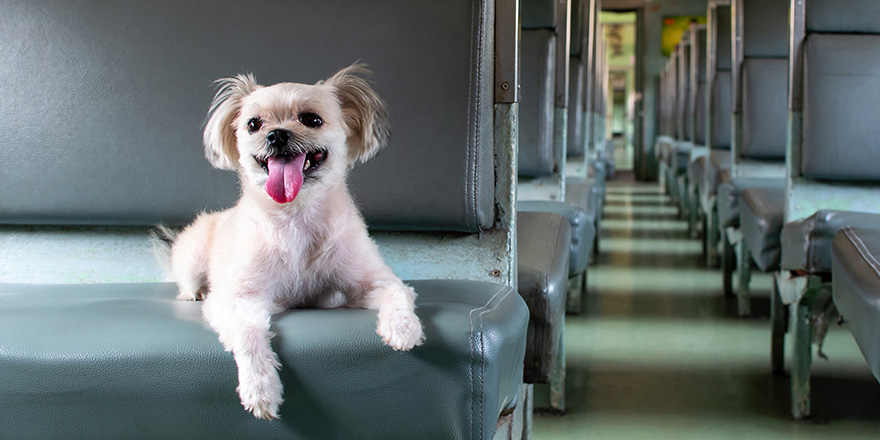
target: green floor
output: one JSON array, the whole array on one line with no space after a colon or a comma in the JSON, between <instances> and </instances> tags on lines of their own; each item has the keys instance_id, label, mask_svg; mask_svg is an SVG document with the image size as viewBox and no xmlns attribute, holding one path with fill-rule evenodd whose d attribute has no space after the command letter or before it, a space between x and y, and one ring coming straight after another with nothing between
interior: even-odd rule
<instances>
[{"instance_id":1,"label":"green floor","mask_svg":"<svg viewBox=\"0 0 880 440\"><path fill-rule=\"evenodd\" d=\"M828 422L824 424L801 424L790 421L788 378L769 374L769 276L761 274L752 277L754 319L737 319L734 299L722 297L720 271L704 268L699 241L686 238L686 223L676 218L676 210L656 185L609 181L601 242L601 258L589 270L590 301L585 315L567 317L566 329L568 414L560 417L542 416L535 417L533 438L537 440L587 438L640 439L715 439L812 438L819 439L877 438L880 433L880 386L873 377L846 327L831 329L824 348L829 360L813 360L813 407L816 414Z\"/></svg>"}]
</instances>

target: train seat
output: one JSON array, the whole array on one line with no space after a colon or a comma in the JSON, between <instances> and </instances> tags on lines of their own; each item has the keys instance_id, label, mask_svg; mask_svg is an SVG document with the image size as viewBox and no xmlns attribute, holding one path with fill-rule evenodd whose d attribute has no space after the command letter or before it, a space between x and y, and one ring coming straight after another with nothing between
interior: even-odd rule
<instances>
[{"instance_id":1,"label":"train seat","mask_svg":"<svg viewBox=\"0 0 880 440\"><path fill-rule=\"evenodd\" d=\"M528 331L528 340L525 357L524 380L528 383L547 383L551 381L554 369L564 368L563 348L561 344L564 324L567 284L569 269L569 246L571 242L571 230L567 219L555 213L549 212L519 212L517 221L518 289L529 308L530 313Z\"/></svg>"},{"instance_id":2,"label":"train seat","mask_svg":"<svg viewBox=\"0 0 880 440\"><path fill-rule=\"evenodd\" d=\"M751 187L742 191L740 195L740 227L746 246L753 261L762 272L767 272L778 268L780 260L780 235L783 224L785 193L784 188L761 188Z\"/></svg>"},{"instance_id":3,"label":"train seat","mask_svg":"<svg viewBox=\"0 0 880 440\"><path fill-rule=\"evenodd\" d=\"M863 122L878 117L876 102L880 99L880 89L877 75L880 40L880 3L866 0L855 0L844 4L826 0L806 0L792 3L790 38L791 43L788 108L790 112L788 128L789 152L787 174L786 222L782 252L783 267L776 275L777 287L773 302L791 309L793 340L791 375L792 416L798 420L811 417L810 375L813 342L812 332L817 323L809 315L819 302L817 293L833 289L833 269L828 242L836 230L852 222L852 226L875 226L870 214L880 214L880 202L876 196L880 174L872 164L880 160L875 141L880 133L874 125ZM773 313L773 370L781 370L785 323L784 315ZM826 312L833 313L833 306Z\"/></svg>"},{"instance_id":4,"label":"train seat","mask_svg":"<svg viewBox=\"0 0 880 440\"><path fill-rule=\"evenodd\" d=\"M248 10L245 22L239 2L176 1L173 5L127 0L101 6L38 1L5 5L4 45L0 55L9 62L0 74L5 103L0 110L4 128L0 140L7 155L0 170L0 260L0 398L2 438L257 438L491 439L499 431L507 438L528 437L525 413L531 387L522 386L529 310L516 290L514 190L516 104L496 96L495 75L511 74L493 67L493 56L512 55L514 42L495 35L515 35L516 14L496 16L496 11L516 11L516 3L461 0L417 3L344 1L306 5L296 0ZM180 227L204 210L224 209L234 203L239 193L235 174L211 169L201 147L201 129L216 78L252 71L261 83L318 81L359 59L370 64L377 92L387 102L393 135L390 145L371 161L353 168L348 185L387 263L418 292L417 306L427 339L409 353L392 351L375 333L376 312L361 309L297 310L279 314L272 327L286 392L280 420L261 422L243 410L236 394L236 365L202 318L200 302L180 302L149 249L149 229L158 222ZM135 249L116 259L115 248ZM192 16L212 25L193 27ZM340 25L327 34L326 22Z\"/></svg>"},{"instance_id":5,"label":"train seat","mask_svg":"<svg viewBox=\"0 0 880 440\"><path fill-rule=\"evenodd\" d=\"M880 381L880 261L880 229L876 228L880 221L880 217L875 219L874 228L863 229L848 226L840 229L831 239L832 293L834 303L846 322L871 369L875 377Z\"/></svg>"},{"instance_id":6,"label":"train seat","mask_svg":"<svg viewBox=\"0 0 880 440\"><path fill-rule=\"evenodd\" d=\"M553 410L564 411L564 348L561 344L567 300L566 295L581 296L580 284L575 283L578 291L568 292L568 278L583 278L586 265L571 266L570 261L580 262L583 243L591 243L596 231L583 225L587 207L572 206L564 201L565 182L564 175L568 109L557 100L557 93L566 93L567 80L560 81L559 72L568 73L569 49L567 35L569 25L567 3L543 0L524 2L522 26L522 97L520 111L519 173L517 215L519 291L528 304L532 316L529 327L529 347L527 351L525 379L527 383L550 383L550 405Z\"/></svg>"},{"instance_id":7,"label":"train seat","mask_svg":"<svg viewBox=\"0 0 880 440\"><path fill-rule=\"evenodd\" d=\"M733 131L732 136L732 174L734 179L747 177L776 178L784 181L785 175L787 108L788 37L787 33L789 0L734 0L732 10L734 14L732 64ZM736 249L736 292L738 299L738 312L741 316L750 315L749 285L751 265L748 247L778 245L778 239L756 243L745 243L745 238L754 239L761 236L747 234L729 227L725 230L726 252L731 247ZM772 217L771 211L747 218L743 214L743 203L739 203L740 215L740 229L745 228L744 222ZM751 231L761 230L760 225L747 225ZM725 287L732 283L727 277L729 272L725 269ZM763 209L770 205L756 204L752 208Z\"/></svg>"}]
</instances>

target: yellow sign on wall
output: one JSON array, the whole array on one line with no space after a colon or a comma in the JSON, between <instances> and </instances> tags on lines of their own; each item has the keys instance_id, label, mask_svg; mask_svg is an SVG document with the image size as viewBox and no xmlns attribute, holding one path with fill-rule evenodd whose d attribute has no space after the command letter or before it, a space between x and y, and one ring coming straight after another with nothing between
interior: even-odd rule
<instances>
[{"instance_id":1,"label":"yellow sign on wall","mask_svg":"<svg viewBox=\"0 0 880 440\"><path fill-rule=\"evenodd\" d=\"M675 16L673 17L664 17L663 21L661 45L662 55L668 57L672 53L676 45L681 39L682 35L689 27L691 23L706 24L707 20L705 16Z\"/></svg>"}]
</instances>

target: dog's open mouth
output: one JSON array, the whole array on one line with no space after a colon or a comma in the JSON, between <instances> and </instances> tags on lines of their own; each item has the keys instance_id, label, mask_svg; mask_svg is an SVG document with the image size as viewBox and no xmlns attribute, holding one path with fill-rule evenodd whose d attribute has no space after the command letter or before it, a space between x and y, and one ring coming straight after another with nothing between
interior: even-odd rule
<instances>
[{"instance_id":1,"label":"dog's open mouth","mask_svg":"<svg viewBox=\"0 0 880 440\"><path fill-rule=\"evenodd\" d=\"M277 155L262 157L253 157L268 175L265 187L267 194L275 201L279 203L289 203L295 199L302 186L304 179L319 169L326 159L326 150L319 150L291 155Z\"/></svg>"}]
</instances>

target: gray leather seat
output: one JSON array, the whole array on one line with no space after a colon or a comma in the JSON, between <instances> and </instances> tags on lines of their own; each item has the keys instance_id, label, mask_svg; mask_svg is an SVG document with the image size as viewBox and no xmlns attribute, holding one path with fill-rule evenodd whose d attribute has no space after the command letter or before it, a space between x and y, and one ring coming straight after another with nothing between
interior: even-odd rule
<instances>
[{"instance_id":1,"label":"gray leather seat","mask_svg":"<svg viewBox=\"0 0 880 440\"><path fill-rule=\"evenodd\" d=\"M785 186L785 180L777 178L738 178L727 181L724 181L729 174L729 169L722 171L719 175L722 181L718 186L717 205L719 224L723 227L727 227L731 226L738 227L740 224L740 219L741 203L739 199L741 192L748 188L759 188L784 190Z\"/></svg>"},{"instance_id":2,"label":"gray leather seat","mask_svg":"<svg viewBox=\"0 0 880 440\"><path fill-rule=\"evenodd\" d=\"M801 270L811 273L830 273L832 268L831 254L832 240L840 229L847 227L870 229L880 229L880 215L860 212L832 210L821 210L806 219L785 224L782 230L781 240L782 252L781 268L789 270Z\"/></svg>"},{"instance_id":3,"label":"gray leather seat","mask_svg":"<svg viewBox=\"0 0 880 440\"><path fill-rule=\"evenodd\" d=\"M0 285L0 407L5 415L0 434L3 438L69 438L112 439L132 437L195 439L234 438L238 439L391 438L405 439L492 438L498 413L516 401L517 385L521 380L527 311L514 289L496 284L467 281L428 280L408 282L418 291L417 308L429 342L409 353L394 352L375 335L376 312L359 309L325 310L296 310L275 317L273 347L280 357L285 388L281 419L268 424L242 410L236 395L237 373L232 355L224 351L213 332L202 319L201 303L176 300L177 286L169 283L81 285Z\"/></svg>"},{"instance_id":4,"label":"gray leather seat","mask_svg":"<svg viewBox=\"0 0 880 440\"><path fill-rule=\"evenodd\" d=\"M517 203L517 209L521 216L530 216L535 213L550 213L562 215L569 223L571 237L569 251L569 263L568 276L573 276L584 272L589 264L595 237L595 228L592 211L587 211L566 200L566 204L555 201L521 201Z\"/></svg>"},{"instance_id":5,"label":"gray leather seat","mask_svg":"<svg viewBox=\"0 0 880 440\"><path fill-rule=\"evenodd\" d=\"M783 224L785 197L785 189L775 188L767 188L752 187L744 189L740 195L740 228L753 260L761 271L767 272L778 268L780 260L780 236Z\"/></svg>"},{"instance_id":6,"label":"gray leather seat","mask_svg":"<svg viewBox=\"0 0 880 440\"><path fill-rule=\"evenodd\" d=\"M585 180L578 177L567 177L565 183L566 187L565 192L565 202L578 208L584 211L586 216L593 223L593 244L590 245L590 250L589 254L593 254L598 251L598 243L602 212L604 204L605 186L605 180L601 176L594 178L590 178Z\"/></svg>"},{"instance_id":7,"label":"gray leather seat","mask_svg":"<svg viewBox=\"0 0 880 440\"><path fill-rule=\"evenodd\" d=\"M701 156L690 162L688 166L688 175L689 181L699 185L699 182L703 182L705 179L706 170L707 166L707 160L706 156Z\"/></svg>"},{"instance_id":8,"label":"gray leather seat","mask_svg":"<svg viewBox=\"0 0 880 440\"><path fill-rule=\"evenodd\" d=\"M567 219L555 213L537 212L519 212L517 222L518 289L529 308L528 343L526 347L524 379L527 383L544 383L548 381L560 346L559 342L563 331L568 276L569 272L569 243L571 243L571 231Z\"/></svg>"},{"instance_id":9,"label":"gray leather seat","mask_svg":"<svg viewBox=\"0 0 880 440\"><path fill-rule=\"evenodd\" d=\"M557 171L553 150L554 108L554 83L556 38L553 29L523 29L521 50L522 64L522 100L520 104L519 133L519 174L528 177L540 177L550 175Z\"/></svg>"},{"instance_id":10,"label":"gray leather seat","mask_svg":"<svg viewBox=\"0 0 880 440\"><path fill-rule=\"evenodd\" d=\"M831 242L832 282L832 294L835 305L847 324L870 367L875 377L880 382L880 229L874 228L869 229L844 227L836 234Z\"/></svg>"},{"instance_id":11,"label":"gray leather seat","mask_svg":"<svg viewBox=\"0 0 880 440\"><path fill-rule=\"evenodd\" d=\"M722 181L722 170L730 170L731 164L731 158L730 149L711 149L706 159L704 178L701 183L701 193L708 195L716 195L718 192L718 188Z\"/></svg>"}]
</instances>

